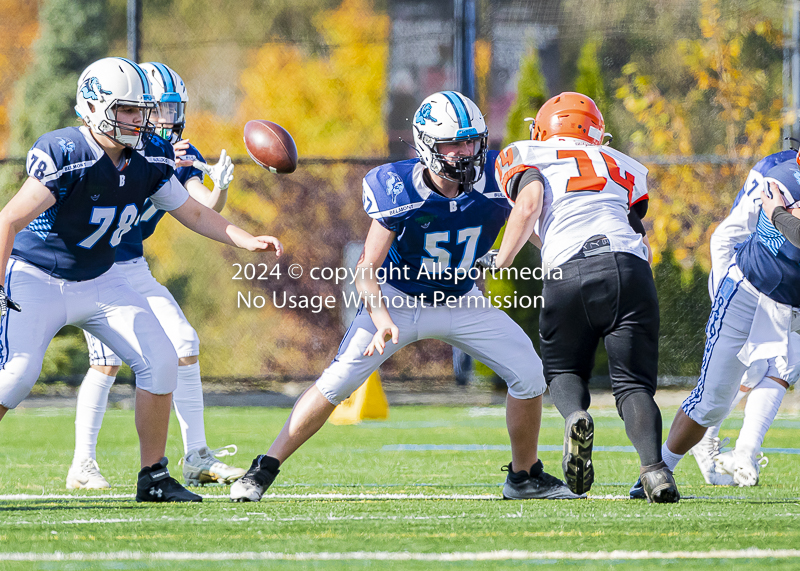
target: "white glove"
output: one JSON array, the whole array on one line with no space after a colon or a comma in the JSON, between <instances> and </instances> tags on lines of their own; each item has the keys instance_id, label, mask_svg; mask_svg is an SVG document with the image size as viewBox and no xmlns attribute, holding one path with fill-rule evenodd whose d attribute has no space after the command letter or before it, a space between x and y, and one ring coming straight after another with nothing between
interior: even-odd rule
<instances>
[{"instance_id":1,"label":"white glove","mask_svg":"<svg viewBox=\"0 0 800 571\"><path fill-rule=\"evenodd\" d=\"M483 256L475 260L474 267L481 269L496 270L496 257L500 251L497 249L491 249Z\"/></svg>"},{"instance_id":2,"label":"white glove","mask_svg":"<svg viewBox=\"0 0 800 571\"><path fill-rule=\"evenodd\" d=\"M197 160L193 161L193 166L203 172L211 178L215 186L223 190L227 189L233 179L233 174L234 166L230 157L227 157L226 150L222 149L219 160L216 164L212 166Z\"/></svg>"}]
</instances>

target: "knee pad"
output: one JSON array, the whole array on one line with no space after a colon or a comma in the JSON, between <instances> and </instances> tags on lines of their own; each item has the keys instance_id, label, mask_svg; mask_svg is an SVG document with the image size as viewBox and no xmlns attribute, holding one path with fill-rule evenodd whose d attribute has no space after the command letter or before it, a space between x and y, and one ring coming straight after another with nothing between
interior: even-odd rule
<instances>
[{"instance_id":1,"label":"knee pad","mask_svg":"<svg viewBox=\"0 0 800 571\"><path fill-rule=\"evenodd\" d=\"M36 370L32 370L27 359L17 357L9 360L0 372L0 405L10 409L16 408L29 394L38 378L41 371L41 363Z\"/></svg>"},{"instance_id":2,"label":"knee pad","mask_svg":"<svg viewBox=\"0 0 800 571\"><path fill-rule=\"evenodd\" d=\"M174 347L170 344L162 347L148 355L140 362L130 364L136 376L136 387L151 393L159 395L172 393L177 386L178 360Z\"/></svg>"}]
</instances>

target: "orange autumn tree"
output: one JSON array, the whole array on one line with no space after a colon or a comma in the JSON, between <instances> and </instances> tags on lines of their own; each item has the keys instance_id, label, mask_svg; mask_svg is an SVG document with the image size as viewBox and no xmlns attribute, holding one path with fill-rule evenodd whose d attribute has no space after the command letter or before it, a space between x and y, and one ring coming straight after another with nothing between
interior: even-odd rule
<instances>
[{"instance_id":1,"label":"orange autumn tree","mask_svg":"<svg viewBox=\"0 0 800 571\"><path fill-rule=\"evenodd\" d=\"M217 120L207 114L190 117L193 126L201 124L204 128L192 127L192 141L202 148L227 148L231 155L245 155L240 129L249 119L268 119L285 127L292 135L302 156L341 157L355 155L386 155L387 145L383 107L386 94L389 21L388 16L376 13L370 0L344 0L337 9L319 13L313 21L328 48L327 54L309 54L297 45L270 43L264 45L253 54L250 65L242 72L240 82L244 97L232 122Z\"/></svg>"},{"instance_id":2,"label":"orange autumn tree","mask_svg":"<svg viewBox=\"0 0 800 571\"><path fill-rule=\"evenodd\" d=\"M8 0L3 3L3 17L0 23L0 157L8 157L8 147L10 131L9 108L16 82L30 62L31 46L38 32L38 18L39 6L37 2L18 0Z\"/></svg>"},{"instance_id":3,"label":"orange autumn tree","mask_svg":"<svg viewBox=\"0 0 800 571\"><path fill-rule=\"evenodd\" d=\"M744 48L746 42L759 41L777 50L783 38L771 21L755 13L740 13L737 18L723 17L719 0L703 0L701 4L700 38L695 40L678 40L674 51L683 75L680 89L670 93L658 87L660 78L644 73L638 61L624 66L622 84L616 94L639 125L630 136L632 155L682 157L711 153L726 158L722 163L675 164L651 167L650 184L655 190L651 195L650 208L653 230L651 238L657 264L663 251L670 250L685 268L698 261L706 268L710 266L708 243L717 223L724 218L750 167L763 156L779 150L781 122L780 78L752 60Z\"/></svg>"}]
</instances>

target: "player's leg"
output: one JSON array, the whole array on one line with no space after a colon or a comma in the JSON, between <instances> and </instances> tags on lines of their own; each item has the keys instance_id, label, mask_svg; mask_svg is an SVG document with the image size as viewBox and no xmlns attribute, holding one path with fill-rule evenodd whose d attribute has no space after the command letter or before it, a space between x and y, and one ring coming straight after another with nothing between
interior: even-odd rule
<instances>
[{"instance_id":1,"label":"player's leg","mask_svg":"<svg viewBox=\"0 0 800 571\"><path fill-rule=\"evenodd\" d=\"M255 458L245 476L231 485L231 501L259 501L278 474L280 465L321 428L336 407L365 382L371 373L400 348L418 339L416 322L422 307L395 307L391 302L388 306L389 312L400 333L399 344L387 343L383 355L376 353L368 357L363 355L377 330L368 313L362 306L345 334L333 361L312 386L300 396L284 425L266 453ZM389 299L406 297L391 286L383 285L381 290Z\"/></svg>"},{"instance_id":2,"label":"player's leg","mask_svg":"<svg viewBox=\"0 0 800 571\"><path fill-rule=\"evenodd\" d=\"M708 427L720 423L728 412L739 388L739 382L747 368L737 357L749 334L758 302L758 292L743 279L736 266L732 266L727 277L722 281L716 295L706 329L706 341L700 376L696 387L683 403L673 422L666 442L662 447L662 456L669 469L673 471L685 453L701 440Z\"/></svg>"},{"instance_id":3,"label":"player's leg","mask_svg":"<svg viewBox=\"0 0 800 571\"><path fill-rule=\"evenodd\" d=\"M617 253L603 257L614 261L619 286L608 288L614 295L614 317L604 338L608 355L610 376L618 413L624 421L627 435L640 457L640 478L648 501L660 503L678 502L679 494L671 472L667 470L661 456L662 428L661 412L654 399L657 383L659 315L658 299L650 267L647 262L631 254ZM613 283L616 278L612 277L605 283ZM594 320L595 314L590 312L590 319Z\"/></svg>"},{"instance_id":4,"label":"player's leg","mask_svg":"<svg viewBox=\"0 0 800 571\"><path fill-rule=\"evenodd\" d=\"M177 384L177 356L171 343L143 297L134 291L125 276L115 267L94 280L99 300L95 314L80 325L113 350L122 360L130 365L136 377L135 423L139 435L142 467L137 486L137 501L201 501L201 497L187 491L168 474L165 452L172 392Z\"/></svg>"},{"instance_id":5,"label":"player's leg","mask_svg":"<svg viewBox=\"0 0 800 571\"><path fill-rule=\"evenodd\" d=\"M722 422L709 427L700 441L689 452L695 459L706 483L714 485L722 485L729 486L734 485L733 473L735 468L735 463L732 452L721 453L721 449L729 442L728 438L720 439L719 434ZM743 376L738 390L728 412L725 416L726 419L746 395L762 380L768 369L768 361L762 360L754 363L749 367ZM727 468L731 469L729 474Z\"/></svg>"},{"instance_id":6,"label":"player's leg","mask_svg":"<svg viewBox=\"0 0 800 571\"><path fill-rule=\"evenodd\" d=\"M561 266L562 279L545 279L543 286L544 305L540 313L540 332L542 357L545 376L554 404L565 419L564 450L562 460L562 469L566 480L573 492L582 493L589 491L594 479L594 466L592 459L594 428L593 419L587 410L590 404L588 383L594 363L594 358L600 334L596 325L589 320L588 310L598 305L605 311L617 298L609 300L597 299L591 288L584 289L584 268L588 286L605 279L608 272L589 271L590 266L584 266L588 259L570 260Z\"/></svg>"},{"instance_id":7,"label":"player's leg","mask_svg":"<svg viewBox=\"0 0 800 571\"><path fill-rule=\"evenodd\" d=\"M236 445L230 445L214 450L209 448L206 441L203 394L199 361L199 340L198 336L169 290L153 277L145 260L139 258L133 261L119 265L135 290L146 298L151 309L175 348L179 359L178 366L177 386L173 394L173 403L183 439L184 455L181 461L184 479L188 486L216 482L229 484L244 475L245 470L227 465L216 456L227 456L236 453Z\"/></svg>"},{"instance_id":8,"label":"player's leg","mask_svg":"<svg viewBox=\"0 0 800 571\"><path fill-rule=\"evenodd\" d=\"M465 303L459 308L451 309L444 307L436 308L421 317L419 325L420 338L432 337L446 341L493 369L508 385L506 419L512 451L512 461L505 469L509 472L503 493L506 499L574 499L580 497L571 492L563 482L545 472L537 453L542 411L542 395L546 389L541 362L528 336L508 315L491 305L476 288L469 296L475 303Z\"/></svg>"},{"instance_id":9,"label":"player's leg","mask_svg":"<svg viewBox=\"0 0 800 571\"><path fill-rule=\"evenodd\" d=\"M25 262L13 259L7 264L5 288L8 295L20 305L22 312L8 311L0 321L0 420L7 411L16 407L29 393L40 374L44 355L48 345L58 331L68 323L67 308L57 279L51 277Z\"/></svg>"},{"instance_id":10,"label":"player's leg","mask_svg":"<svg viewBox=\"0 0 800 571\"><path fill-rule=\"evenodd\" d=\"M751 390L747 398L743 423L733 454L735 461L735 467L733 474L735 484L745 487L757 485L761 467L768 463L761 452L761 448L765 436L776 416L790 383L783 379L796 380L796 373L775 365L775 360L771 358L769 370L762 380Z\"/></svg>"},{"instance_id":11,"label":"player's leg","mask_svg":"<svg viewBox=\"0 0 800 571\"><path fill-rule=\"evenodd\" d=\"M73 460L67 475L66 489L101 489L110 487L107 481L102 475L96 460L96 446L99 433L107 406L109 394L122 361L107 347L95 337L84 331L90 358L90 367L81 383L77 396L75 426L75 447Z\"/></svg>"}]
</instances>

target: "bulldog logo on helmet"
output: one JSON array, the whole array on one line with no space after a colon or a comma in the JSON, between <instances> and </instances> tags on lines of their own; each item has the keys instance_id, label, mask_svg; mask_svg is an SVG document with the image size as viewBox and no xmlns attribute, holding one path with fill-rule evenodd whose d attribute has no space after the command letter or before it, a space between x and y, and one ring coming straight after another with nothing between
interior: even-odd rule
<instances>
[{"instance_id":1,"label":"bulldog logo on helmet","mask_svg":"<svg viewBox=\"0 0 800 571\"><path fill-rule=\"evenodd\" d=\"M415 123L425 125L427 119L435 123L439 121L431 116L432 105L429 103L425 103L417 112L415 118Z\"/></svg>"},{"instance_id":2,"label":"bulldog logo on helmet","mask_svg":"<svg viewBox=\"0 0 800 571\"><path fill-rule=\"evenodd\" d=\"M100 94L106 95L110 95L112 92L103 89L97 77L91 77L86 79L81 87L81 94L86 99L99 100Z\"/></svg>"}]
</instances>

